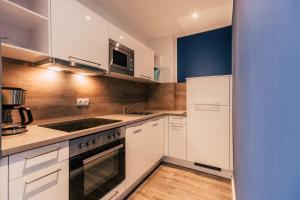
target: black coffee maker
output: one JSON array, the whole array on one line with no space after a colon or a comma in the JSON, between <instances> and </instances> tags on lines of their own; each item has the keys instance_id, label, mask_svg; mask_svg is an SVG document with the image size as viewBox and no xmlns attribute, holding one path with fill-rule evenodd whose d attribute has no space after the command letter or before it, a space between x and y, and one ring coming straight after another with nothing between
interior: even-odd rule
<instances>
[{"instance_id":1,"label":"black coffee maker","mask_svg":"<svg viewBox=\"0 0 300 200\"><path fill-rule=\"evenodd\" d=\"M25 102L25 98L26 90L22 89L23 88L7 87L2 87L2 121L2 134L3 136L8 135L13 135L22 133L27 131L26 126L27 125L33 122L33 119L31 111L29 108L23 106Z\"/></svg>"}]
</instances>

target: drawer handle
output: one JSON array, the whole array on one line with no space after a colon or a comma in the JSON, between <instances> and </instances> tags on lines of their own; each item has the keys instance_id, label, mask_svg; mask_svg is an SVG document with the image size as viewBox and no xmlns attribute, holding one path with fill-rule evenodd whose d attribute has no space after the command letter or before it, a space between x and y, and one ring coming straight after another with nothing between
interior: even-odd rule
<instances>
[{"instance_id":1,"label":"drawer handle","mask_svg":"<svg viewBox=\"0 0 300 200\"><path fill-rule=\"evenodd\" d=\"M173 119L177 119L182 120L184 118L182 117L177 117L173 116Z\"/></svg>"},{"instance_id":2,"label":"drawer handle","mask_svg":"<svg viewBox=\"0 0 300 200\"><path fill-rule=\"evenodd\" d=\"M83 59L71 56L69 56L69 60L73 59L76 60L82 61L88 63L94 64L100 66L102 65L99 63L90 61Z\"/></svg>"},{"instance_id":3,"label":"drawer handle","mask_svg":"<svg viewBox=\"0 0 300 200\"><path fill-rule=\"evenodd\" d=\"M137 129L139 130L136 130L132 133L136 134L142 131L142 129Z\"/></svg>"},{"instance_id":4,"label":"drawer handle","mask_svg":"<svg viewBox=\"0 0 300 200\"><path fill-rule=\"evenodd\" d=\"M24 158L27 160L29 160L40 156L45 155L49 153L56 152L54 151L59 151L60 149L61 148L57 148L51 151L47 152L32 156L28 156Z\"/></svg>"},{"instance_id":5,"label":"drawer handle","mask_svg":"<svg viewBox=\"0 0 300 200\"><path fill-rule=\"evenodd\" d=\"M158 125L158 123L156 123L152 125L154 127Z\"/></svg>"},{"instance_id":6,"label":"drawer handle","mask_svg":"<svg viewBox=\"0 0 300 200\"><path fill-rule=\"evenodd\" d=\"M46 177L59 172L60 171L62 170L60 169L58 169L54 171L40 177L31 181L27 182L24 183L27 185L33 183Z\"/></svg>"},{"instance_id":7,"label":"drawer handle","mask_svg":"<svg viewBox=\"0 0 300 200\"><path fill-rule=\"evenodd\" d=\"M120 192L117 191L107 200L111 200Z\"/></svg>"},{"instance_id":8,"label":"drawer handle","mask_svg":"<svg viewBox=\"0 0 300 200\"><path fill-rule=\"evenodd\" d=\"M183 128L185 126L179 125L172 125L173 128Z\"/></svg>"}]
</instances>

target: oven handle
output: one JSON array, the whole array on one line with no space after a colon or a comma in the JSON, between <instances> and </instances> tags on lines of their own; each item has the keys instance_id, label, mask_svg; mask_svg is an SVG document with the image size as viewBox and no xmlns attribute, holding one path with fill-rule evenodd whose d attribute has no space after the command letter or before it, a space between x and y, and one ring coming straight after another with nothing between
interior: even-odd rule
<instances>
[{"instance_id":1,"label":"oven handle","mask_svg":"<svg viewBox=\"0 0 300 200\"><path fill-rule=\"evenodd\" d=\"M100 158L105 156L115 151L124 147L124 146L125 145L121 144L117 146L105 151L95 155L84 160L83 159L83 164L85 165L95 161Z\"/></svg>"}]
</instances>

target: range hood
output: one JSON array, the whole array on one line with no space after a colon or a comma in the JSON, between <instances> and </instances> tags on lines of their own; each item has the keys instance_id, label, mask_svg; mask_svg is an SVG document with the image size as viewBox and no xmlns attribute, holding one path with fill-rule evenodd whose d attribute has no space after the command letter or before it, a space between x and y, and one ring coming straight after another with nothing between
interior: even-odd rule
<instances>
[{"instance_id":1,"label":"range hood","mask_svg":"<svg viewBox=\"0 0 300 200\"><path fill-rule=\"evenodd\" d=\"M70 57L69 61L56 58L51 57L53 58L48 58L35 63L35 66L51 70L59 71L63 71L70 72L78 74L93 76L102 75L106 73L107 73L107 71L103 69L99 68L100 64L80 59L74 57Z\"/></svg>"}]
</instances>

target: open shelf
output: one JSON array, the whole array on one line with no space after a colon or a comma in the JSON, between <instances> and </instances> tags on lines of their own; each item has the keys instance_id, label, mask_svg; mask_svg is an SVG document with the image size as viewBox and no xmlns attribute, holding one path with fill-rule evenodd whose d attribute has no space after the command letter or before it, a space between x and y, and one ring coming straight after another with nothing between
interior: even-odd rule
<instances>
[{"instance_id":1,"label":"open shelf","mask_svg":"<svg viewBox=\"0 0 300 200\"><path fill-rule=\"evenodd\" d=\"M12 24L16 26L21 27L28 29L38 26L46 21L48 21L48 18L33 11L19 5L11 1L7 0L0 0L0 12L1 14L0 21L5 21L5 23Z\"/></svg>"},{"instance_id":2,"label":"open shelf","mask_svg":"<svg viewBox=\"0 0 300 200\"><path fill-rule=\"evenodd\" d=\"M2 57L17 59L30 62L35 62L39 61L48 57L48 55L44 53L24 48L9 44L5 43L2 43L1 47L1 51Z\"/></svg>"}]
</instances>

